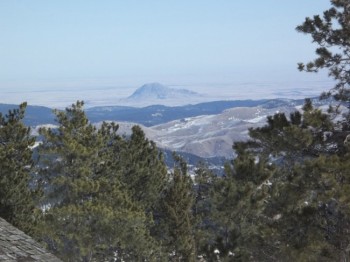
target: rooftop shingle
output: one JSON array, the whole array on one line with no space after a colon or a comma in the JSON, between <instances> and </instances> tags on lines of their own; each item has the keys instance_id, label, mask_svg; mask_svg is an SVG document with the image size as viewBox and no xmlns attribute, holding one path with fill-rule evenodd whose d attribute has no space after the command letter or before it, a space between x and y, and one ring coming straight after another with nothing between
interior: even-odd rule
<instances>
[{"instance_id":1,"label":"rooftop shingle","mask_svg":"<svg viewBox=\"0 0 350 262\"><path fill-rule=\"evenodd\" d=\"M10 224L6 221L0 217L0 261L9 262L19 261L20 262L32 262L36 261L55 262L63 262L57 258L44 249L40 244L35 241L30 237L15 227Z\"/></svg>"}]
</instances>

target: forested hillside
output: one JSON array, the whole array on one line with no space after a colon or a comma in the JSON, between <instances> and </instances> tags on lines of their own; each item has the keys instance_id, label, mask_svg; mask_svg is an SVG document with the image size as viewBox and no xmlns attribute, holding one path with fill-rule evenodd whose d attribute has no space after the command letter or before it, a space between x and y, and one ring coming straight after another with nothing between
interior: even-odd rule
<instances>
[{"instance_id":1,"label":"forested hillside","mask_svg":"<svg viewBox=\"0 0 350 262\"><path fill-rule=\"evenodd\" d=\"M35 140L30 134L30 129L22 123L26 107L25 103L5 114L0 114L0 216L46 245L49 250L65 261L350 261L350 112L345 106L350 103L350 41L350 7L347 0L333 0L331 9L325 11L323 15L307 18L296 30L311 36L314 42L319 45L316 51L317 57L314 61L299 65L299 69L311 72L326 69L336 82L336 86L322 96L333 97L338 103L331 105L327 112L316 107L306 98L303 108L288 115L282 112L269 116L264 126L249 129L250 140L234 143L233 148L237 156L225 165L225 176L217 176L204 165L198 165L194 179L189 175L186 162L174 153L174 167L168 172L162 155L154 142L148 140L140 127L134 126L130 137L117 135L118 125L111 123L104 123L98 128L91 124L84 111L84 103L79 101L62 111L55 111L57 128L42 128L39 132L42 142L38 147L33 148Z\"/></svg>"}]
</instances>

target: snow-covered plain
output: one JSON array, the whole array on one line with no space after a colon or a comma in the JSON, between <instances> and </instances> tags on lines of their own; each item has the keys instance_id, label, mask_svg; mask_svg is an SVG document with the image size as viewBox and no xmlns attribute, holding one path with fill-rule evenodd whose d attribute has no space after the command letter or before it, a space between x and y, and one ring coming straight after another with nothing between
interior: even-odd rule
<instances>
[{"instance_id":1,"label":"snow-covered plain","mask_svg":"<svg viewBox=\"0 0 350 262\"><path fill-rule=\"evenodd\" d=\"M31 105L38 105L47 106L53 108L64 108L79 100L84 100L86 107L101 106L110 106L121 105L141 107L156 104L160 104L170 106L174 106L221 100L259 99L288 98L294 99L317 96L323 91L330 89L333 85L332 80L323 80L325 81L282 82L234 82L230 84L194 84L190 85L184 84L170 84L165 86L180 90L185 89L199 94L184 97L178 96L168 97L161 99L154 98L144 99L128 99L139 86L111 84L100 86L96 83L84 86L76 85L45 87L28 86L24 88L16 86L1 86L0 89L1 94L0 99L0 103L13 104L18 104L26 100Z\"/></svg>"}]
</instances>

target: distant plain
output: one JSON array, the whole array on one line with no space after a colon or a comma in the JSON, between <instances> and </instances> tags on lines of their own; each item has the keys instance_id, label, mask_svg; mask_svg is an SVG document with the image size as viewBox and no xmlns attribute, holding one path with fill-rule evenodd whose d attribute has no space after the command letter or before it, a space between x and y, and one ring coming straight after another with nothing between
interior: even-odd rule
<instances>
[{"instance_id":1,"label":"distant plain","mask_svg":"<svg viewBox=\"0 0 350 262\"><path fill-rule=\"evenodd\" d=\"M189 99L167 99L159 101L126 101L125 98L131 95L141 84L137 85L119 84L99 84L95 82L88 85L75 84L58 86L50 88L44 88L45 84L28 86L23 88L18 85L8 88L0 88L1 95L0 99L0 103L9 104L18 104L25 101L32 105L36 105L45 106L53 108L64 108L79 100L84 100L86 108L97 106L127 106L142 107L154 104L160 104L168 106L175 106L205 102L222 100L257 99L273 99L278 98L301 99L301 98L318 96L322 91L329 90L333 84L332 80L318 80L312 77L309 81L269 81L253 82L245 81L228 83L188 84L173 84L161 83L172 88L182 88L199 93L201 96L196 97Z\"/></svg>"}]
</instances>

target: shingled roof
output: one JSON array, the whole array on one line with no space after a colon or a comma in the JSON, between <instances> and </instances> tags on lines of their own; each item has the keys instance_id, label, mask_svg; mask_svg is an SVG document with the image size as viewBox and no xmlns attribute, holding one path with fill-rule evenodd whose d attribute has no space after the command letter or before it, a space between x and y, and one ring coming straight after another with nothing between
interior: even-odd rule
<instances>
[{"instance_id":1,"label":"shingled roof","mask_svg":"<svg viewBox=\"0 0 350 262\"><path fill-rule=\"evenodd\" d=\"M63 262L57 258L44 249L40 244L24 233L4 220L5 219L0 218L0 261L9 262L13 262L17 261L22 262L33 262L37 261L54 262Z\"/></svg>"}]
</instances>

